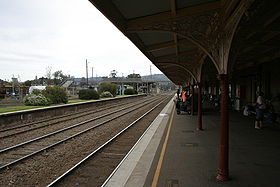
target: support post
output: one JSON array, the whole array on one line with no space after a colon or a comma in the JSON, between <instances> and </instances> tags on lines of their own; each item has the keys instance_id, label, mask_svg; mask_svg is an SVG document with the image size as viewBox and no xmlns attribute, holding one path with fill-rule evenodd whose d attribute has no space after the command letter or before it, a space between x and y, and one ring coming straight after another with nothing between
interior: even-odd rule
<instances>
[{"instance_id":1,"label":"support post","mask_svg":"<svg viewBox=\"0 0 280 187\"><path fill-rule=\"evenodd\" d=\"M229 94L228 75L226 74L221 74L219 75L221 90L221 109L220 126L221 124L220 131L220 156L219 163L218 174L216 178L219 181L225 181L229 180L229 173L228 169L229 155L229 115L228 106Z\"/></svg>"},{"instance_id":2,"label":"support post","mask_svg":"<svg viewBox=\"0 0 280 187\"><path fill-rule=\"evenodd\" d=\"M89 87L88 80L88 63L86 58L86 79L87 89Z\"/></svg>"},{"instance_id":3,"label":"support post","mask_svg":"<svg viewBox=\"0 0 280 187\"><path fill-rule=\"evenodd\" d=\"M191 104L191 115L194 115L194 84L192 84L191 87L192 91Z\"/></svg>"},{"instance_id":4,"label":"support post","mask_svg":"<svg viewBox=\"0 0 280 187\"><path fill-rule=\"evenodd\" d=\"M203 130L202 125L202 102L201 89L201 85L202 87L201 83L197 83L198 89L198 109L197 122L197 126L196 130Z\"/></svg>"},{"instance_id":5,"label":"support post","mask_svg":"<svg viewBox=\"0 0 280 187\"><path fill-rule=\"evenodd\" d=\"M121 95L124 95L124 84L122 82L121 87Z\"/></svg>"}]
</instances>

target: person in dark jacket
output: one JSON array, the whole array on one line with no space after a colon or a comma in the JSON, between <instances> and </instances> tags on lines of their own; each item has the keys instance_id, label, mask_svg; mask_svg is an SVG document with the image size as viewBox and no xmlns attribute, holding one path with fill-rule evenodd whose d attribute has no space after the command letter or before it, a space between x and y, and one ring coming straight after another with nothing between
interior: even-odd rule
<instances>
[{"instance_id":1,"label":"person in dark jacket","mask_svg":"<svg viewBox=\"0 0 280 187\"><path fill-rule=\"evenodd\" d=\"M263 92L259 92L258 95L256 103L256 113L255 128L257 129L261 129L263 125L264 111L266 107L265 102L263 95L264 95Z\"/></svg>"}]
</instances>

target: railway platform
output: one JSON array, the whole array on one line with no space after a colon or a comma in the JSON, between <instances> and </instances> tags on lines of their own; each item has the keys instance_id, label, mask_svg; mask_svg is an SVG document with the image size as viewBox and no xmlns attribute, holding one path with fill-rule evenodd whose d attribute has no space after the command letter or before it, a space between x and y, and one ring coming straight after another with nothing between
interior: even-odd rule
<instances>
[{"instance_id":1,"label":"railway platform","mask_svg":"<svg viewBox=\"0 0 280 187\"><path fill-rule=\"evenodd\" d=\"M223 182L217 182L216 178L219 159L219 147L220 117L219 112L204 108L203 113L203 131L197 131L195 126L197 117L184 113L178 116L174 110L173 100L169 103L153 123L151 127L122 163L107 182L105 186L137 186L200 187L262 187L266 186L275 187L280 186L279 175L280 177L280 147L279 124L264 124L267 126L260 130L254 128L254 118L246 117L240 113L232 111L230 112L229 129L230 136L229 149L229 172L230 180Z\"/></svg>"}]
</instances>

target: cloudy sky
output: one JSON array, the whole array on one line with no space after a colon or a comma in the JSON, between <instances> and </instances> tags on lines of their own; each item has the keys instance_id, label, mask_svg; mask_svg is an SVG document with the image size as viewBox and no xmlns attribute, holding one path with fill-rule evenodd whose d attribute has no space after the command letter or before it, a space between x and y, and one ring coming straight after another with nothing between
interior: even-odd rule
<instances>
[{"instance_id":1,"label":"cloudy sky","mask_svg":"<svg viewBox=\"0 0 280 187\"><path fill-rule=\"evenodd\" d=\"M89 74L91 77L93 68L94 76L108 76L111 70L116 70L119 76L123 75L125 76L134 72L142 75L146 75L150 74L150 66L152 64L140 51L87 0L0 0L0 79L5 80L11 80L11 76L20 77L21 81L34 79L36 75L39 77L45 76L47 67L51 67L52 71L62 70L65 74L69 74L76 77L86 77L85 62L87 58L89 62ZM152 73L161 73L156 67L152 65Z\"/></svg>"}]
</instances>

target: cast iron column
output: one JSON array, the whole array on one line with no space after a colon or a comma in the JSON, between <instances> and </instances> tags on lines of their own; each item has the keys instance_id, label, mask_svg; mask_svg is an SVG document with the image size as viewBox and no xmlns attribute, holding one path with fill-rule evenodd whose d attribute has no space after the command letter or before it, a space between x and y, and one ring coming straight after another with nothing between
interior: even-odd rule
<instances>
[{"instance_id":1,"label":"cast iron column","mask_svg":"<svg viewBox=\"0 0 280 187\"><path fill-rule=\"evenodd\" d=\"M220 106L221 111L220 124L221 125L220 130L220 156L219 163L218 174L216 178L219 181L225 181L229 179L229 173L228 169L229 155L229 117L228 104L229 96L229 92L228 75L224 74L220 74L219 77L220 81L221 93L221 102Z\"/></svg>"},{"instance_id":2,"label":"cast iron column","mask_svg":"<svg viewBox=\"0 0 280 187\"><path fill-rule=\"evenodd\" d=\"M194 85L195 84L191 85L192 92L191 103L191 115L194 115Z\"/></svg>"},{"instance_id":3,"label":"cast iron column","mask_svg":"<svg viewBox=\"0 0 280 187\"><path fill-rule=\"evenodd\" d=\"M197 124L197 130L203 130L202 127L202 104L201 89L201 85L202 87L201 83L197 83L198 89L198 109Z\"/></svg>"}]
</instances>

